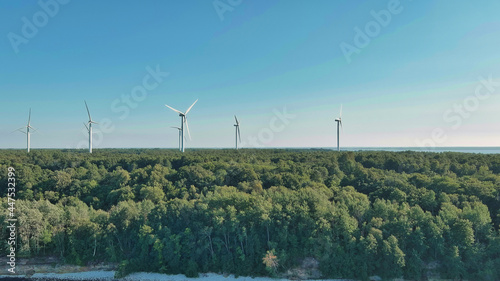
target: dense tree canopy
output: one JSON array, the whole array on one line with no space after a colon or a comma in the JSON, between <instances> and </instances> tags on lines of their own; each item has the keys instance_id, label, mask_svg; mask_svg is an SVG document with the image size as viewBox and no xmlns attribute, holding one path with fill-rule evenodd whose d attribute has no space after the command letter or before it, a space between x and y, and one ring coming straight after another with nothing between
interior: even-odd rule
<instances>
[{"instance_id":1,"label":"dense tree canopy","mask_svg":"<svg viewBox=\"0 0 500 281\"><path fill-rule=\"evenodd\" d=\"M7 169L10 165L16 169L16 213L18 220L18 254L27 257L57 254L69 263L83 264L99 261L118 262L120 275L135 271L151 271L196 276L198 272L226 272L241 275L269 275L263 260L273 258L273 271L283 272L298 265L305 258L311 257L318 260L323 277L367 279L371 274L387 278L401 277L419 281L432 271L444 278L479 280L500 280L500 155L451 153L397 152L340 152L316 150L192 150L182 154L173 150L110 150L97 150L91 155L79 151L43 150L26 153L16 150L3 150L0 154L0 172L1 198L4 210L0 215L5 219L7 208ZM2 227L2 254L7 253L7 229Z\"/></svg>"}]
</instances>

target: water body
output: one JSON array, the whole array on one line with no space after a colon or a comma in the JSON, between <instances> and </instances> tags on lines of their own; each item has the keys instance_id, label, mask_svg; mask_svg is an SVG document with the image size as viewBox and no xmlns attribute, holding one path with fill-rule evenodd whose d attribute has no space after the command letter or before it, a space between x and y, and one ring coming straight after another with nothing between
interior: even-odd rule
<instances>
[{"instance_id":1,"label":"water body","mask_svg":"<svg viewBox=\"0 0 500 281\"><path fill-rule=\"evenodd\" d=\"M453 152L470 153L493 154L500 154L500 147L437 147L433 148L429 147L346 147L341 149L341 151L390 151L394 152L403 151L433 152Z\"/></svg>"},{"instance_id":2,"label":"water body","mask_svg":"<svg viewBox=\"0 0 500 281\"><path fill-rule=\"evenodd\" d=\"M429 147L341 147L339 151L377 151L400 152L404 151L427 152L433 152L438 153L449 152L468 153L491 154L500 154L500 147L437 147L433 148ZM297 147L275 147L271 148L260 148L263 149L276 149L301 150L337 150L337 147L305 147L301 148Z\"/></svg>"},{"instance_id":3,"label":"water body","mask_svg":"<svg viewBox=\"0 0 500 281\"><path fill-rule=\"evenodd\" d=\"M500 154L500 147L437 147L433 148L429 147L341 147L339 151L377 151L400 152L406 151L425 152L433 152L437 153L450 152L467 153L490 154ZM255 148L250 147L248 148L243 147L242 149L279 149L299 151L306 150L337 150L337 147L277 147ZM190 148L193 150L202 150L206 148ZM212 149L234 149L232 148L209 148Z\"/></svg>"}]
</instances>

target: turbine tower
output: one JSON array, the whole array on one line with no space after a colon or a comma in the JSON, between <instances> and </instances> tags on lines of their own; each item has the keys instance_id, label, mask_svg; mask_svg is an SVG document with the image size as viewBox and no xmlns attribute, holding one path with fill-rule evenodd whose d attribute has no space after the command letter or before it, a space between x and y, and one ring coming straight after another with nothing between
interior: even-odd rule
<instances>
[{"instance_id":1,"label":"turbine tower","mask_svg":"<svg viewBox=\"0 0 500 281\"><path fill-rule=\"evenodd\" d=\"M181 136L182 138L181 133L182 129L178 127L173 126L170 128L173 128L178 129L179 135L179 150L181 150Z\"/></svg>"},{"instance_id":2,"label":"turbine tower","mask_svg":"<svg viewBox=\"0 0 500 281\"><path fill-rule=\"evenodd\" d=\"M239 126L240 124L236 116L234 116L235 118L236 124L233 126L235 126L236 142L235 141L236 145L236 150L238 150L238 139L241 144L241 138Z\"/></svg>"},{"instance_id":3,"label":"turbine tower","mask_svg":"<svg viewBox=\"0 0 500 281\"><path fill-rule=\"evenodd\" d=\"M27 151L29 154L30 150L30 129L32 129L35 131L37 130L30 125L31 113L31 107L29 111L29 116L27 125L18 129L12 132L18 131L23 133L27 135ZM26 131L23 131L24 128L26 128Z\"/></svg>"},{"instance_id":4,"label":"turbine tower","mask_svg":"<svg viewBox=\"0 0 500 281\"><path fill-rule=\"evenodd\" d=\"M89 153L92 153L92 124L99 124L91 119L91 117L86 101L85 102L84 100L85 104L89 118L89 120L86 125L84 122L84 125L86 128L89 134Z\"/></svg>"},{"instance_id":5,"label":"turbine tower","mask_svg":"<svg viewBox=\"0 0 500 281\"><path fill-rule=\"evenodd\" d=\"M338 118L335 119L335 120L337 123L337 151L340 151L339 140L339 126L342 127L342 131L343 131L342 120L341 115L342 117L342 104L340 108L340 113Z\"/></svg>"},{"instance_id":6,"label":"turbine tower","mask_svg":"<svg viewBox=\"0 0 500 281\"><path fill-rule=\"evenodd\" d=\"M187 120L186 116L191 109L196 103L199 100L197 99L186 111L185 113L182 112L167 105L165 105L165 106L178 113L181 118L181 146L180 151L183 152L184 152L184 125L185 123L188 134L189 138L191 139Z\"/></svg>"}]
</instances>

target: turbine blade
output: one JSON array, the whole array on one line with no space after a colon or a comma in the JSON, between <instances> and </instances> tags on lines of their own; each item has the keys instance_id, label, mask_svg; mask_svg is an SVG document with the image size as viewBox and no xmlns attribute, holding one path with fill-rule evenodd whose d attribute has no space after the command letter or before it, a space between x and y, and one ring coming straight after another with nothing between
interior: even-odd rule
<instances>
[{"instance_id":1,"label":"turbine blade","mask_svg":"<svg viewBox=\"0 0 500 281\"><path fill-rule=\"evenodd\" d=\"M31 112L31 108L30 107L29 113L28 126L30 125Z\"/></svg>"},{"instance_id":2,"label":"turbine blade","mask_svg":"<svg viewBox=\"0 0 500 281\"><path fill-rule=\"evenodd\" d=\"M184 123L185 123L189 138L191 141L191 137L188 124L187 119L188 118L184 117Z\"/></svg>"},{"instance_id":3,"label":"turbine blade","mask_svg":"<svg viewBox=\"0 0 500 281\"><path fill-rule=\"evenodd\" d=\"M93 121L89 121L89 123L98 124L100 123Z\"/></svg>"},{"instance_id":4,"label":"turbine blade","mask_svg":"<svg viewBox=\"0 0 500 281\"><path fill-rule=\"evenodd\" d=\"M176 112L180 114L185 114L180 111L176 109L165 104L165 106Z\"/></svg>"},{"instance_id":5,"label":"turbine blade","mask_svg":"<svg viewBox=\"0 0 500 281\"><path fill-rule=\"evenodd\" d=\"M87 113L88 111L89 121L93 120L91 118L91 117L88 107L88 106L85 100L84 100L86 107Z\"/></svg>"},{"instance_id":6,"label":"turbine blade","mask_svg":"<svg viewBox=\"0 0 500 281\"><path fill-rule=\"evenodd\" d=\"M22 131L22 130L27 127L22 127L20 128L19 128L11 132L12 133L17 132L18 131L23 133L26 134L26 132Z\"/></svg>"},{"instance_id":7,"label":"turbine blade","mask_svg":"<svg viewBox=\"0 0 500 281\"><path fill-rule=\"evenodd\" d=\"M342 120L340 120L340 125L342 132L343 133L344 133L343 130Z\"/></svg>"},{"instance_id":8,"label":"turbine blade","mask_svg":"<svg viewBox=\"0 0 500 281\"><path fill-rule=\"evenodd\" d=\"M181 130L181 128L173 126L171 126L171 128L175 128L176 129Z\"/></svg>"},{"instance_id":9,"label":"turbine blade","mask_svg":"<svg viewBox=\"0 0 500 281\"><path fill-rule=\"evenodd\" d=\"M83 123L85 127L87 130L88 132L89 130L88 126L84 123Z\"/></svg>"},{"instance_id":10,"label":"turbine blade","mask_svg":"<svg viewBox=\"0 0 500 281\"><path fill-rule=\"evenodd\" d=\"M237 115L234 115L235 119L237 125L239 125L239 122L236 116Z\"/></svg>"},{"instance_id":11,"label":"turbine blade","mask_svg":"<svg viewBox=\"0 0 500 281\"><path fill-rule=\"evenodd\" d=\"M239 126L237 126L237 129L239 141L241 144L241 139L240 130Z\"/></svg>"},{"instance_id":12,"label":"turbine blade","mask_svg":"<svg viewBox=\"0 0 500 281\"><path fill-rule=\"evenodd\" d=\"M198 99L186 110L185 115L189 114L188 113L191 109L196 103L198 100Z\"/></svg>"}]
</instances>

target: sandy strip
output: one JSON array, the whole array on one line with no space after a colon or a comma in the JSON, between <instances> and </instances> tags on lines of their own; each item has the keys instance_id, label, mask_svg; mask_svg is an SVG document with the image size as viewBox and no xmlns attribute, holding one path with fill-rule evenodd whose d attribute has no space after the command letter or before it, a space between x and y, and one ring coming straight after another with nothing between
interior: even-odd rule
<instances>
[{"instance_id":1,"label":"sandy strip","mask_svg":"<svg viewBox=\"0 0 500 281\"><path fill-rule=\"evenodd\" d=\"M51 279L74 280L121 280L132 281L132 280L147 281L217 281L221 280L226 281L291 281L288 279L276 279L265 277L239 277L237 278L233 275L225 276L213 273L204 274L200 274L200 277L196 278L189 278L184 275L171 275L156 273L145 273L143 272L131 274L121 279L115 279L114 277L115 271L87 271L89 272L65 273L61 274L53 273L36 273L30 278L34 280L39 279ZM324 279L320 280L316 279L315 281L349 281L345 279ZM21 278L26 277L21 275L0 275L0 278L7 277L16 277Z\"/></svg>"}]
</instances>

